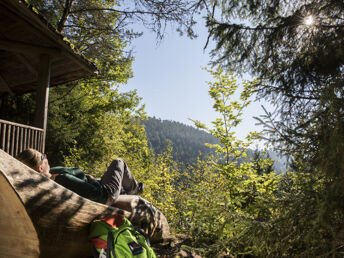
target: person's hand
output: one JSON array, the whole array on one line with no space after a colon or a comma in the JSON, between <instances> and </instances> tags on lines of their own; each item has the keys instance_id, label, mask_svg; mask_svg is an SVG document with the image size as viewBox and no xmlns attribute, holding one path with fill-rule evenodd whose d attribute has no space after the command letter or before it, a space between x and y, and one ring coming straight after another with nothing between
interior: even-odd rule
<instances>
[{"instance_id":1,"label":"person's hand","mask_svg":"<svg viewBox=\"0 0 344 258\"><path fill-rule=\"evenodd\" d=\"M87 178L89 182L94 182L97 180L91 175L86 175Z\"/></svg>"}]
</instances>

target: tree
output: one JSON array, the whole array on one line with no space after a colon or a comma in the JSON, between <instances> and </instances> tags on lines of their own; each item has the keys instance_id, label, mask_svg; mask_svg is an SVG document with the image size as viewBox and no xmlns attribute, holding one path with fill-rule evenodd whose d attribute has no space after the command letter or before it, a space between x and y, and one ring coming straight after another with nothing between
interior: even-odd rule
<instances>
[{"instance_id":1,"label":"tree","mask_svg":"<svg viewBox=\"0 0 344 258\"><path fill-rule=\"evenodd\" d=\"M289 135L293 140L288 146L294 146L293 151L299 149L305 139L315 136L311 129L314 125L325 117L330 115L329 106L333 102L343 101L343 78L342 68L344 63L343 40L344 27L343 20L343 3L339 1L275 1L266 0L262 1L246 1L238 3L237 1L215 1L217 7L222 8L220 19L210 15L207 23L211 37L217 42L216 48L212 53L215 63L221 63L229 69L239 72L250 72L259 77L261 82L257 90L259 97L266 97L277 105L279 121L275 123L275 129L279 129L281 135L278 139L288 143L284 135Z\"/></svg>"},{"instance_id":2,"label":"tree","mask_svg":"<svg viewBox=\"0 0 344 258\"><path fill-rule=\"evenodd\" d=\"M144 129L138 122L145 117L143 107L139 107L139 101L135 92L119 93L117 89L109 89L107 93L100 87L90 89L88 85L80 84L71 91L66 87L57 88L52 91L49 112L49 116L47 136L47 152L53 165L57 165L66 164L74 166L78 166L90 172L95 173L103 172L110 161L115 157L121 157L133 163L139 160L141 165L144 166L145 159L149 159L150 153L145 135ZM70 93L62 98L60 97L67 91ZM134 169L139 169L133 165Z\"/></svg>"},{"instance_id":3,"label":"tree","mask_svg":"<svg viewBox=\"0 0 344 258\"><path fill-rule=\"evenodd\" d=\"M254 131L248 135L246 141L236 139L233 129L241 122L241 117L250 100L253 91L256 86L256 81L242 83L243 89L238 100L234 100L233 96L239 88L239 84L233 76L219 68L214 71L209 70L215 81L209 83L209 94L214 102L213 108L219 114L219 118L212 122L214 128L209 128L198 121L194 121L196 126L207 131L219 140L220 144L207 144L215 149L219 157L210 157L205 160L199 160L191 169L190 187L186 188L184 195L179 198L186 208L184 214L187 218L184 226L204 250L204 256L217 257L225 253L231 256L238 256L244 254L249 254L260 257L264 257L261 252L262 239L256 232L269 227L271 218L274 212L271 206L275 198L274 194L280 177L273 173L260 173L255 168L255 164L246 158L247 148L257 135Z\"/></svg>"},{"instance_id":4,"label":"tree","mask_svg":"<svg viewBox=\"0 0 344 258\"><path fill-rule=\"evenodd\" d=\"M217 1L217 5L222 7L221 21L213 17L209 17L208 26L210 34L217 42L216 48L213 52L213 56L218 58L215 62L221 62L229 68L241 72L251 72L257 75L262 79L269 83L269 85L262 85L261 91L264 96L274 93L282 94L281 99L309 100L318 99L322 89L313 86L323 86L336 79L343 79L340 68L343 64L343 37L344 27L342 14L343 6L342 1L277 1L265 0L263 1L245 1L239 4L234 1ZM311 17L313 23L307 23Z\"/></svg>"},{"instance_id":5,"label":"tree","mask_svg":"<svg viewBox=\"0 0 344 258\"><path fill-rule=\"evenodd\" d=\"M343 132L344 116L344 94L343 87L344 43L343 2L334 0L324 1L317 0L309 1L244 1L239 4L235 1L216 1L214 6L222 8L220 18L213 16L209 17L207 25L211 36L217 43L216 48L212 53L215 59L213 63L220 63L228 69L232 69L238 72L250 71L259 78L259 85L256 90L259 98L265 97L275 104L276 112L268 112L260 118L261 123L265 125L269 138L278 148L303 161L303 168L308 171L323 170L337 181L344 182L344 157L343 153L344 141Z\"/></svg>"},{"instance_id":6,"label":"tree","mask_svg":"<svg viewBox=\"0 0 344 258\"><path fill-rule=\"evenodd\" d=\"M209 86L209 95L214 101L213 108L221 117L212 122L214 128L207 128L205 125L198 121L193 121L198 128L204 129L219 140L219 144L207 144L208 146L214 148L218 154L224 154L225 160L225 164L228 165L240 158L246 155L246 149L249 145L250 141L246 143L236 139L233 129L242 121L241 117L245 108L249 105L251 101L250 98L256 86L256 80L249 82L244 82L242 91L239 100L233 100L233 94L237 91L239 86L234 76L224 72L222 68L218 67L215 71L211 70L207 70L213 77L217 81L213 82L208 82ZM253 132L246 137L250 140L257 136L257 134Z\"/></svg>"},{"instance_id":7,"label":"tree","mask_svg":"<svg viewBox=\"0 0 344 258\"><path fill-rule=\"evenodd\" d=\"M308 238L318 230L320 236L314 241L303 242L295 241L294 249L286 252L302 253L306 248L310 252L304 255L311 256L315 253L334 256L339 252L344 241L342 236L335 232L343 232L343 225L339 222L343 215L344 205L343 201L344 167L344 112L343 69L344 65L343 44L344 23L343 14L344 5L342 1L331 0L325 1L316 0L306 1L265 1L217 1L213 6L221 8L221 17L210 16L207 23L210 33L217 43L216 49L212 52L216 64L220 63L227 68L242 72L251 72L260 79L256 92L260 98L265 97L275 104L276 112L268 112L259 120L265 125L269 138L279 148L290 153L298 167L301 185L291 190L299 193L297 198L285 198L290 205L286 217L290 224L296 225L294 229L300 232L305 228L304 237L292 230L285 235L297 234L299 238ZM302 214L303 204L307 199L313 202L314 208L312 212ZM282 222L279 226L275 225L280 231L283 227ZM317 249L321 242L324 248ZM316 180L322 180L317 187ZM322 225L320 229L315 225Z\"/></svg>"},{"instance_id":8,"label":"tree","mask_svg":"<svg viewBox=\"0 0 344 258\"><path fill-rule=\"evenodd\" d=\"M269 153L266 153L259 150L257 146L256 148L253 152L252 161L253 165L253 169L258 173L258 175L268 174L274 171L273 170L274 161L270 159Z\"/></svg>"},{"instance_id":9,"label":"tree","mask_svg":"<svg viewBox=\"0 0 344 258\"><path fill-rule=\"evenodd\" d=\"M163 38L166 26L170 24L177 24L177 30L181 33L185 32L192 37L195 35L191 27L196 23L194 17L198 13L198 9L203 7L206 3L199 0L153 0L151 1L137 0L128 3L122 0L115 1L107 0L87 1L73 0L54 0L47 3L42 0L34 0L30 1L47 17L51 17L50 21L55 25L58 31L70 36L74 39L81 31L86 30L89 32L83 40L94 39L98 37L91 36L105 31L109 36L114 35L118 35L122 38L130 39L141 34L131 30L130 25L134 23L138 23L155 32L158 38ZM104 23L104 21L112 21L109 23ZM100 43L99 40L93 43Z\"/></svg>"}]
</instances>

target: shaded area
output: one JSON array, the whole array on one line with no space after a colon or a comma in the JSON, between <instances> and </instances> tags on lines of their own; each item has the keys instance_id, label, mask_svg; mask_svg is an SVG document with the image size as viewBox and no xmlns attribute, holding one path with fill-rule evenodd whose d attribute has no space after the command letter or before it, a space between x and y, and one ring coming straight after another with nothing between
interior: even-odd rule
<instances>
[{"instance_id":1,"label":"shaded area","mask_svg":"<svg viewBox=\"0 0 344 258\"><path fill-rule=\"evenodd\" d=\"M181 234L177 234L171 238L167 241L162 243L156 244L152 246L157 256L161 258L178 257L200 258L202 257L199 255L193 250L192 245L193 240L189 237L185 235Z\"/></svg>"}]
</instances>

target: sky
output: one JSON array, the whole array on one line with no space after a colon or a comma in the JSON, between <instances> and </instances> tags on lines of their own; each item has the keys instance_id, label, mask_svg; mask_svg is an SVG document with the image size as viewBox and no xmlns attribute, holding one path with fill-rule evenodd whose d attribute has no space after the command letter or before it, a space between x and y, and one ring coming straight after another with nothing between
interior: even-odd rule
<instances>
[{"instance_id":1,"label":"sky","mask_svg":"<svg viewBox=\"0 0 344 258\"><path fill-rule=\"evenodd\" d=\"M211 127L211 121L215 120L218 116L212 109L213 102L208 93L208 87L207 82L212 80L211 76L202 68L208 65L211 60L209 54L212 44L205 51L204 48L207 38L207 30L201 23L197 28L198 38L192 40L185 36L181 36L172 29L168 29L166 36L158 45L154 33L147 31L143 31L143 36L135 39L132 45L134 51L133 55L135 59L132 67L134 77L129 80L128 84L122 87L123 92L136 89L144 104L147 115L166 120L171 120L180 122L189 125L193 125L191 120L198 120ZM242 123L236 131L238 138L243 139L249 131L261 129L255 125L256 121L252 116L258 116L263 113L261 105L267 106L267 103L254 103L249 106L244 114Z\"/></svg>"}]
</instances>

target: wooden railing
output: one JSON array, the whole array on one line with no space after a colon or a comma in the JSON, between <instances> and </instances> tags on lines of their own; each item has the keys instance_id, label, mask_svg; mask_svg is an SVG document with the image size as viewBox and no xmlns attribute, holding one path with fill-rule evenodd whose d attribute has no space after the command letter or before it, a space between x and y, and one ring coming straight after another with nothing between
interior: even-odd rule
<instances>
[{"instance_id":1,"label":"wooden railing","mask_svg":"<svg viewBox=\"0 0 344 258\"><path fill-rule=\"evenodd\" d=\"M15 156L22 151L28 148L32 148L37 150L43 153L45 144L44 130L40 128L33 127L17 123L6 121L0 119L0 149L1 149L13 156Z\"/></svg>"}]
</instances>

